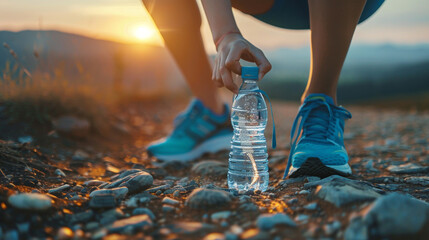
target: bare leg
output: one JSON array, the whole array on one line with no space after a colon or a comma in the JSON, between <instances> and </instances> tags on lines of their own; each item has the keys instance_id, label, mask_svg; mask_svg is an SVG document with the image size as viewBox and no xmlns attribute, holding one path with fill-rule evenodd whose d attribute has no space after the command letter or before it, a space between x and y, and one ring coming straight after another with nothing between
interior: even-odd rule
<instances>
[{"instance_id":1,"label":"bare leg","mask_svg":"<svg viewBox=\"0 0 429 240\"><path fill-rule=\"evenodd\" d=\"M309 5L311 36L311 64L310 73L306 89L301 100L302 102L309 93L323 93L332 97L336 103L336 97L337 85L341 70L346 56L356 27L365 4L367 0L308 0Z\"/></svg>"},{"instance_id":2,"label":"bare leg","mask_svg":"<svg viewBox=\"0 0 429 240\"><path fill-rule=\"evenodd\" d=\"M223 105L216 87L211 79L212 71L207 55L204 48L200 32L201 20L201 16L197 4L194 0L143 0L143 2L158 28L164 40L167 47L184 75L191 90L195 97L202 101L204 105L217 114L223 113Z\"/></svg>"}]
</instances>

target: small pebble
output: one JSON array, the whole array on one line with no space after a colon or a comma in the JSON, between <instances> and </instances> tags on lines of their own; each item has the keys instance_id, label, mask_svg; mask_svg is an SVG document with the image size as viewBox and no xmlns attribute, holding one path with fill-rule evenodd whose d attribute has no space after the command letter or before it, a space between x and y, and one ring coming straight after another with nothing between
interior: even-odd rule
<instances>
[{"instance_id":1,"label":"small pebble","mask_svg":"<svg viewBox=\"0 0 429 240\"><path fill-rule=\"evenodd\" d=\"M150 220L155 220L155 218L156 218L154 214L150 209L146 208L135 208L132 213L134 215L139 215L146 214L152 219Z\"/></svg>"},{"instance_id":2,"label":"small pebble","mask_svg":"<svg viewBox=\"0 0 429 240\"><path fill-rule=\"evenodd\" d=\"M56 169L54 173L58 176L62 177L66 177L66 175L62 170L58 169Z\"/></svg>"},{"instance_id":3,"label":"small pebble","mask_svg":"<svg viewBox=\"0 0 429 240\"><path fill-rule=\"evenodd\" d=\"M217 212L212 214L211 216L211 220L214 222L219 222L220 220L227 219L231 216L231 211L223 211L221 212Z\"/></svg>"},{"instance_id":4,"label":"small pebble","mask_svg":"<svg viewBox=\"0 0 429 240\"><path fill-rule=\"evenodd\" d=\"M65 191L65 190L70 188L70 185L68 184L66 184L52 189L50 189L47 191L51 194L59 193Z\"/></svg>"},{"instance_id":5,"label":"small pebble","mask_svg":"<svg viewBox=\"0 0 429 240\"><path fill-rule=\"evenodd\" d=\"M165 203L162 207L162 211L165 213L170 213L175 211L176 210L175 207L169 205L165 205Z\"/></svg>"},{"instance_id":6,"label":"small pebble","mask_svg":"<svg viewBox=\"0 0 429 240\"><path fill-rule=\"evenodd\" d=\"M301 222L307 222L309 218L309 216L304 214L300 214L299 216L298 214L295 218L296 221Z\"/></svg>"},{"instance_id":7,"label":"small pebble","mask_svg":"<svg viewBox=\"0 0 429 240\"><path fill-rule=\"evenodd\" d=\"M310 191L308 190L302 190L297 193L299 194L310 194Z\"/></svg>"},{"instance_id":8,"label":"small pebble","mask_svg":"<svg viewBox=\"0 0 429 240\"><path fill-rule=\"evenodd\" d=\"M178 198L179 196L180 198L180 194L181 194L179 190L175 190L173 194L173 196Z\"/></svg>"},{"instance_id":9,"label":"small pebble","mask_svg":"<svg viewBox=\"0 0 429 240\"><path fill-rule=\"evenodd\" d=\"M179 205L180 202L176 200L169 197L165 197L162 201L162 203L175 206L178 205Z\"/></svg>"},{"instance_id":10,"label":"small pebble","mask_svg":"<svg viewBox=\"0 0 429 240\"><path fill-rule=\"evenodd\" d=\"M305 209L310 210L316 210L318 206L319 205L315 202L313 203L311 203L304 206Z\"/></svg>"},{"instance_id":11,"label":"small pebble","mask_svg":"<svg viewBox=\"0 0 429 240\"><path fill-rule=\"evenodd\" d=\"M61 227L58 231L57 235L57 239L60 240L65 240L72 239L74 234L73 235L73 231L70 228L66 227Z\"/></svg>"},{"instance_id":12,"label":"small pebble","mask_svg":"<svg viewBox=\"0 0 429 240\"><path fill-rule=\"evenodd\" d=\"M328 236L331 236L337 232L341 227L341 223L338 221L334 221L334 222L327 224L323 227L325 232Z\"/></svg>"}]
</instances>

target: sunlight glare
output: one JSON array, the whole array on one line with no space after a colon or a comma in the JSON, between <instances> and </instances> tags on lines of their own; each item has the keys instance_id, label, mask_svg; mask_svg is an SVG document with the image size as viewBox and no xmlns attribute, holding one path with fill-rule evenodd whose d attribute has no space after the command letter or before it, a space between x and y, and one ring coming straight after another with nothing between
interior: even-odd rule
<instances>
[{"instance_id":1,"label":"sunlight glare","mask_svg":"<svg viewBox=\"0 0 429 240\"><path fill-rule=\"evenodd\" d=\"M137 27L136 27L133 32L135 38L136 38L139 40L144 41L149 39L153 37L155 32L156 31L152 28L146 25L142 25Z\"/></svg>"}]
</instances>

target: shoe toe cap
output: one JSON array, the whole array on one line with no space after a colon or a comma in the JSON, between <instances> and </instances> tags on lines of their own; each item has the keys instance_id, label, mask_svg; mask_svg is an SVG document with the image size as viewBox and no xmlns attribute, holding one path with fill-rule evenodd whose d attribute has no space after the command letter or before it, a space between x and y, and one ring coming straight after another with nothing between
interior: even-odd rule
<instances>
[{"instance_id":1,"label":"shoe toe cap","mask_svg":"<svg viewBox=\"0 0 429 240\"><path fill-rule=\"evenodd\" d=\"M308 159L311 158L319 158L324 165L340 165L348 163L348 155L345 149L337 147L329 146L321 146L313 145L312 147L308 146L297 148L292 158L292 163L294 167L298 167Z\"/></svg>"},{"instance_id":2,"label":"shoe toe cap","mask_svg":"<svg viewBox=\"0 0 429 240\"><path fill-rule=\"evenodd\" d=\"M175 142L173 143L167 139L167 140L162 141L158 141L149 145L147 148L148 153L152 156L156 157L162 155L172 155L184 153L188 151L189 151L189 146L184 145L179 142Z\"/></svg>"}]
</instances>

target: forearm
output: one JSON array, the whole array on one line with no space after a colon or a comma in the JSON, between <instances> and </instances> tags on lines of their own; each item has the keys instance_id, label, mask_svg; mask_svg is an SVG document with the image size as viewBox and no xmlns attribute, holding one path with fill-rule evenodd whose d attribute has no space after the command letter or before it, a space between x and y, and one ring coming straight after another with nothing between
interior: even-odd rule
<instances>
[{"instance_id":1,"label":"forearm","mask_svg":"<svg viewBox=\"0 0 429 240\"><path fill-rule=\"evenodd\" d=\"M203 7L209 23L213 38L214 42L216 42L225 34L232 32L240 32L236 24L232 11L230 0L202 0Z\"/></svg>"}]
</instances>

